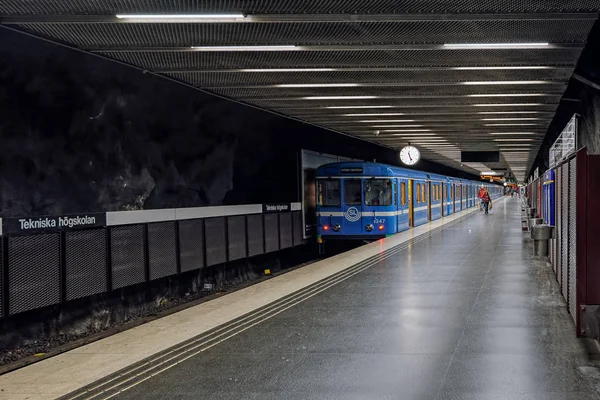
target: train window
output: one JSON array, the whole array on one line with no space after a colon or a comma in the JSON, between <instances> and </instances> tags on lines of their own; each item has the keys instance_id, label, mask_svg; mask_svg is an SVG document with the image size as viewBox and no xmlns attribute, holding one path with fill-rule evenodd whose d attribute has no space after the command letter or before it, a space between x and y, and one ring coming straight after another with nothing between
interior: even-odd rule
<instances>
[{"instance_id":1,"label":"train window","mask_svg":"<svg viewBox=\"0 0 600 400\"><path fill-rule=\"evenodd\" d=\"M325 180L321 179L317 181L318 205L323 206L340 206L340 180Z\"/></svg>"},{"instance_id":2,"label":"train window","mask_svg":"<svg viewBox=\"0 0 600 400\"><path fill-rule=\"evenodd\" d=\"M422 202L426 202L427 200L426 189L426 185L424 184L422 184L421 189L422 191L421 196L421 200Z\"/></svg>"},{"instance_id":3,"label":"train window","mask_svg":"<svg viewBox=\"0 0 600 400\"><path fill-rule=\"evenodd\" d=\"M362 181L359 179L344 179L344 203L347 205L361 205L361 193Z\"/></svg>"},{"instance_id":4,"label":"train window","mask_svg":"<svg viewBox=\"0 0 600 400\"><path fill-rule=\"evenodd\" d=\"M404 206L406 205L406 183L402 182L400 185L400 197L401 205Z\"/></svg>"},{"instance_id":5,"label":"train window","mask_svg":"<svg viewBox=\"0 0 600 400\"><path fill-rule=\"evenodd\" d=\"M416 186L416 197L415 201L416 203L420 203L421 201L421 184L417 183Z\"/></svg>"},{"instance_id":6,"label":"train window","mask_svg":"<svg viewBox=\"0 0 600 400\"><path fill-rule=\"evenodd\" d=\"M365 180L364 189L364 195L365 205L370 206L388 206L392 205L392 184L391 180L387 179L369 179Z\"/></svg>"},{"instance_id":7,"label":"train window","mask_svg":"<svg viewBox=\"0 0 600 400\"><path fill-rule=\"evenodd\" d=\"M445 201L448 197L447 189L447 185L443 185L443 197Z\"/></svg>"}]
</instances>

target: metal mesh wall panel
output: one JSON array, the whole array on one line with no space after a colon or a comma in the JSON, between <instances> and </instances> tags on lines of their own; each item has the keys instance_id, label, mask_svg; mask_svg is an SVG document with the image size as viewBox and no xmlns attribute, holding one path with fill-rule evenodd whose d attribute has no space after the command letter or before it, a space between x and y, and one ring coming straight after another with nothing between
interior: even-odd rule
<instances>
[{"instance_id":1,"label":"metal mesh wall panel","mask_svg":"<svg viewBox=\"0 0 600 400\"><path fill-rule=\"evenodd\" d=\"M145 281L145 258L144 229L143 225L130 225L110 228L111 242L112 274L112 282L115 289L137 284Z\"/></svg>"},{"instance_id":2,"label":"metal mesh wall panel","mask_svg":"<svg viewBox=\"0 0 600 400\"><path fill-rule=\"evenodd\" d=\"M281 249L288 248L293 246L293 235L292 220L292 216L290 212L285 213L280 213L280 243Z\"/></svg>"},{"instance_id":3,"label":"metal mesh wall panel","mask_svg":"<svg viewBox=\"0 0 600 400\"><path fill-rule=\"evenodd\" d=\"M279 250L279 237L278 214L265 214L264 217L265 241L265 253Z\"/></svg>"},{"instance_id":4,"label":"metal mesh wall panel","mask_svg":"<svg viewBox=\"0 0 600 400\"><path fill-rule=\"evenodd\" d=\"M244 216L233 216L227 218L228 230L229 261L240 259L246 257L246 220Z\"/></svg>"},{"instance_id":5,"label":"metal mesh wall panel","mask_svg":"<svg viewBox=\"0 0 600 400\"><path fill-rule=\"evenodd\" d=\"M563 297L567 300L568 298L568 265L569 243L568 216L568 201L569 179L568 162L562 165L562 208L562 239L563 243L562 248L561 261L562 285L561 285Z\"/></svg>"},{"instance_id":6,"label":"metal mesh wall panel","mask_svg":"<svg viewBox=\"0 0 600 400\"><path fill-rule=\"evenodd\" d=\"M264 245L263 217L262 214L257 214L253 215L249 215L247 218L248 230L248 256L251 257L257 255L263 254L265 252Z\"/></svg>"},{"instance_id":7,"label":"metal mesh wall panel","mask_svg":"<svg viewBox=\"0 0 600 400\"><path fill-rule=\"evenodd\" d=\"M180 259L181 267L182 272L190 271L204 267L204 221L200 219L195 220L187 220L179 222Z\"/></svg>"},{"instance_id":8,"label":"metal mesh wall panel","mask_svg":"<svg viewBox=\"0 0 600 400\"><path fill-rule=\"evenodd\" d=\"M303 232L304 230L302 218L302 211L296 211L292 213L293 227L293 245L296 246L303 244Z\"/></svg>"},{"instance_id":9,"label":"metal mesh wall panel","mask_svg":"<svg viewBox=\"0 0 600 400\"><path fill-rule=\"evenodd\" d=\"M104 229L95 229L90 230L66 232L65 236L66 282L66 299L71 300L100 293L107 291L107 266L106 239L107 231Z\"/></svg>"},{"instance_id":10,"label":"metal mesh wall panel","mask_svg":"<svg viewBox=\"0 0 600 400\"><path fill-rule=\"evenodd\" d=\"M575 321L576 315L576 245L576 240L577 236L576 231L576 160L572 159L569 163L569 211L568 209L569 221L568 225L569 233L569 259L568 263L569 277L569 282L568 301L569 311Z\"/></svg>"},{"instance_id":11,"label":"metal mesh wall panel","mask_svg":"<svg viewBox=\"0 0 600 400\"><path fill-rule=\"evenodd\" d=\"M176 234L176 229L175 222L161 222L148 224L148 249L149 263L150 279L155 279L176 274L177 272Z\"/></svg>"},{"instance_id":12,"label":"metal mesh wall panel","mask_svg":"<svg viewBox=\"0 0 600 400\"><path fill-rule=\"evenodd\" d=\"M58 233L53 233L9 238L8 250L9 298L9 313L14 314L59 303L60 299L60 242Z\"/></svg>"},{"instance_id":13,"label":"metal mesh wall panel","mask_svg":"<svg viewBox=\"0 0 600 400\"><path fill-rule=\"evenodd\" d=\"M227 261L226 236L225 217L219 217L217 218L209 218L205 220L206 250L206 260L208 266L224 263Z\"/></svg>"}]
</instances>

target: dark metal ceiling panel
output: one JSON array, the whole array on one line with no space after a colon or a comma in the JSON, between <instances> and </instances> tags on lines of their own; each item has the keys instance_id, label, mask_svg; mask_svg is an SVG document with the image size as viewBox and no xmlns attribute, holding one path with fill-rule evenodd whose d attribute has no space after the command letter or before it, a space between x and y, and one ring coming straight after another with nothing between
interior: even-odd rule
<instances>
[{"instance_id":1,"label":"dark metal ceiling panel","mask_svg":"<svg viewBox=\"0 0 600 400\"><path fill-rule=\"evenodd\" d=\"M565 43L584 42L595 20L561 20L443 21L431 21L363 23L340 23L318 22L292 23L156 24L103 23L99 24L26 24L20 25L26 30L74 44L82 48L147 47L229 45L291 45L306 45L324 43L336 45L347 44L409 44L471 42L540 42Z\"/></svg>"},{"instance_id":2,"label":"dark metal ceiling panel","mask_svg":"<svg viewBox=\"0 0 600 400\"><path fill-rule=\"evenodd\" d=\"M548 94L561 97L566 85L552 85L548 88L539 88L545 85L536 85L524 89L521 85L505 85L478 87L465 85L457 86L422 86L416 85L411 87L362 87L326 88L325 94L322 88L286 88L284 92L279 88L221 88L212 90L222 95L234 98L252 98L279 99L328 96L383 96L396 97L405 96L426 97L432 99L444 96L461 96L495 94L513 94L516 96L505 96L517 98L522 93L541 95L521 98L528 98L543 97Z\"/></svg>"},{"instance_id":3,"label":"dark metal ceiling panel","mask_svg":"<svg viewBox=\"0 0 600 400\"><path fill-rule=\"evenodd\" d=\"M534 51L527 49L432 51L343 51L319 52L315 51L295 52L226 52L222 53L196 52L119 52L103 51L98 53L103 55L151 70L184 69L247 68L330 67L328 68L383 66L461 66L506 65L559 65L572 64L578 60L582 49L570 48L572 49L549 49L542 51Z\"/></svg>"},{"instance_id":4,"label":"dark metal ceiling panel","mask_svg":"<svg viewBox=\"0 0 600 400\"><path fill-rule=\"evenodd\" d=\"M442 12L447 13L554 12L598 11L600 7L597 0L470 0L466 1L450 0L415 0L409 1L387 0L369 1L359 0L193 0L64 0L3 0L0 4L0 13L7 14L104 14L127 13L221 13L228 12L300 14L305 13L399 13L416 12L423 13Z\"/></svg>"},{"instance_id":5,"label":"dark metal ceiling panel","mask_svg":"<svg viewBox=\"0 0 600 400\"><path fill-rule=\"evenodd\" d=\"M255 73L233 72L189 72L167 73L171 77L202 87L227 86L240 86L312 83L340 83L349 82L358 83L439 82L492 81L514 80L516 77L520 80L545 80L565 82L569 80L572 73L572 67L567 68L540 70L498 70L484 71L436 69L431 70L385 71L370 70L366 71L292 72L277 72L273 73L263 72Z\"/></svg>"}]
</instances>

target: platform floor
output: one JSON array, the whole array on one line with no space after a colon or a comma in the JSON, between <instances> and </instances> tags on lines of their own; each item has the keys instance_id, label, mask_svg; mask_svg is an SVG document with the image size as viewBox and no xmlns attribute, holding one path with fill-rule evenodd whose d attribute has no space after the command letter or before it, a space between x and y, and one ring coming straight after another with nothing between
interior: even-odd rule
<instances>
[{"instance_id":1,"label":"platform floor","mask_svg":"<svg viewBox=\"0 0 600 400\"><path fill-rule=\"evenodd\" d=\"M147 347L148 353L157 355L87 387L87 391L74 393L64 398L167 399L434 399L464 400L599 399L600 374L580 340L574 338L574 328L550 266L533 259L520 227L519 199L498 200L490 216L475 211L457 220L450 218L322 262L331 269L319 277L314 265L263 283L276 283L289 292L272 293L262 284L207 303L218 311L218 300L226 306L245 299L246 309L226 325L217 324L200 335L191 336L179 347L166 350L154 344L157 338L134 333L81 348L75 355L92 357L104 349L104 357L120 365L118 346ZM84 383L85 363L64 357L60 365L58 356L0 378L0 389L7 388L0 398L53 398L64 389L41 384L19 387L19 379L32 380L37 373L42 381L61 376ZM157 325L147 324L146 330L159 328L189 331L185 318L211 317L196 307ZM268 298L263 305L253 298L260 293ZM100 365L95 379L105 375ZM299 291L290 289L300 281Z\"/></svg>"}]
</instances>

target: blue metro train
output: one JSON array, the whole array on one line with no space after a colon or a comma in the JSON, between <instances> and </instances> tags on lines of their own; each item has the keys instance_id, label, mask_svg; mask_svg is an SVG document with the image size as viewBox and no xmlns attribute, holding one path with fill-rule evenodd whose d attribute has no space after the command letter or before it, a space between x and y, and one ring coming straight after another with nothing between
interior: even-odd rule
<instances>
[{"instance_id":1,"label":"blue metro train","mask_svg":"<svg viewBox=\"0 0 600 400\"><path fill-rule=\"evenodd\" d=\"M353 162L341 162L323 165L316 170L317 204L317 241L322 244L329 239L345 239L376 240L415 227L468 208L479 206L477 195L479 187L485 186L493 198L502 197L503 187L496 185L433 174L375 163Z\"/></svg>"}]
</instances>

